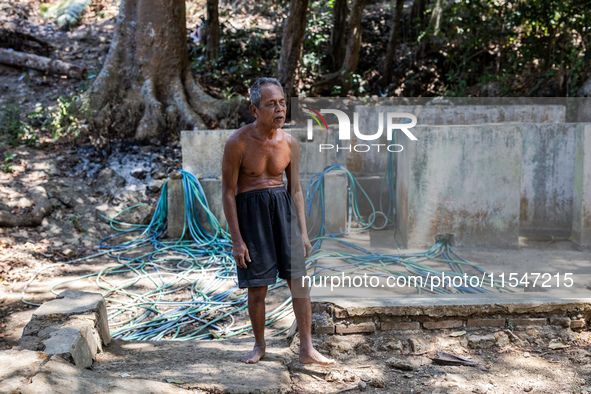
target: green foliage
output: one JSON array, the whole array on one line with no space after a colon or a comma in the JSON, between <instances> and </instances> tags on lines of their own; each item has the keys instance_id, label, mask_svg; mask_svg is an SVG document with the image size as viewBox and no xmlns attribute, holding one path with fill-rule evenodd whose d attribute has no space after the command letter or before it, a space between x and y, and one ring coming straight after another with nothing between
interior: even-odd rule
<instances>
[{"instance_id":1,"label":"green foliage","mask_svg":"<svg viewBox=\"0 0 591 394\"><path fill-rule=\"evenodd\" d=\"M308 20L303 47L302 68L302 78L311 82L321 75L329 71L322 66L326 63L325 61L331 30L333 26L332 13L333 12L334 0L324 1L319 1L315 0L310 2L308 13Z\"/></svg>"},{"instance_id":2,"label":"green foliage","mask_svg":"<svg viewBox=\"0 0 591 394\"><path fill-rule=\"evenodd\" d=\"M249 86L262 75L271 75L275 73L280 47L276 32L263 29L253 26L243 29L236 29L231 24L221 23L220 50L218 59L214 61L206 61L205 50L202 46L196 47L191 51L192 66L199 76L216 96L227 98L234 94L247 94ZM221 13L227 12L221 9Z\"/></svg>"},{"instance_id":3,"label":"green foliage","mask_svg":"<svg viewBox=\"0 0 591 394\"><path fill-rule=\"evenodd\" d=\"M49 7L43 4L41 6L41 13L46 18L56 19L56 22L60 28L74 26L79 23L80 18L83 12L87 10L91 4L91 0L63 0L59 3Z\"/></svg>"},{"instance_id":4,"label":"green foliage","mask_svg":"<svg viewBox=\"0 0 591 394\"><path fill-rule=\"evenodd\" d=\"M54 111L49 111L43 126L49 131L54 139L64 136L75 138L79 136L81 129L81 124L77 117L81 113L86 113L86 108L82 104L79 95L72 95L70 96L62 96L57 99L57 107Z\"/></svg>"},{"instance_id":5,"label":"green foliage","mask_svg":"<svg viewBox=\"0 0 591 394\"><path fill-rule=\"evenodd\" d=\"M591 11L584 0L538 0L513 2L490 0L461 0L456 2L448 2L443 11L441 30L436 35L432 27L427 27L419 36L419 41L426 40L444 45L441 52L445 58L444 66L448 91L452 95L463 94L466 87L481 82L484 75L502 80L507 76L534 74L550 77L557 70L564 70L570 83L572 94L585 72L585 62L591 61L591 54L587 48L591 39ZM538 84L530 93L535 94Z\"/></svg>"},{"instance_id":6,"label":"green foliage","mask_svg":"<svg viewBox=\"0 0 591 394\"><path fill-rule=\"evenodd\" d=\"M2 168L5 173L10 173L14 172L13 168L12 167L14 159L17 155L7 151L6 150L5 155L3 162Z\"/></svg>"},{"instance_id":7,"label":"green foliage","mask_svg":"<svg viewBox=\"0 0 591 394\"><path fill-rule=\"evenodd\" d=\"M0 130L2 130L4 139L12 146L15 146L22 142L28 145L34 145L37 140L35 135L31 126L25 122L20 106L13 102L3 105L0 109L1 112L0 117Z\"/></svg>"}]
</instances>

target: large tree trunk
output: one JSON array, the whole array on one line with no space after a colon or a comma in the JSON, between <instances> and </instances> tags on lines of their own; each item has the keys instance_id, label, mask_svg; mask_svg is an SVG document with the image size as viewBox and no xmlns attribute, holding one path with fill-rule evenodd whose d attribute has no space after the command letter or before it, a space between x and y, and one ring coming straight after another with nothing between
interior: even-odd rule
<instances>
[{"instance_id":1,"label":"large tree trunk","mask_svg":"<svg viewBox=\"0 0 591 394\"><path fill-rule=\"evenodd\" d=\"M290 5L289 14L286 20L283 32L282 44L278 68L277 77L283 86L285 97L289 105L291 97L297 96L298 93L296 84L297 78L296 72L298 68L302 54L303 42L304 42L308 8L308 0L291 0Z\"/></svg>"},{"instance_id":2,"label":"large tree trunk","mask_svg":"<svg viewBox=\"0 0 591 394\"><path fill-rule=\"evenodd\" d=\"M383 87L387 86L390 82L392 77L392 72L393 62L397 45L397 39L400 31L404 1L405 0L396 0L396 7L393 16L393 24L387 48L382 84Z\"/></svg>"},{"instance_id":3,"label":"large tree trunk","mask_svg":"<svg viewBox=\"0 0 591 394\"><path fill-rule=\"evenodd\" d=\"M167 132L183 129L207 128L206 123L216 124L220 103L206 94L194 79L191 73L186 42L185 0L121 0L115 31L104 66L87 95L89 107L94 113L90 123L94 138L129 136L123 134L122 130L131 131L136 139L156 142Z\"/></svg>"},{"instance_id":4,"label":"large tree trunk","mask_svg":"<svg viewBox=\"0 0 591 394\"><path fill-rule=\"evenodd\" d=\"M335 0L333 8L333 27L330 38L330 45L327 54L327 63L329 70L333 72L339 69L343 63L345 55L346 24L347 18L347 0Z\"/></svg>"},{"instance_id":5,"label":"large tree trunk","mask_svg":"<svg viewBox=\"0 0 591 394\"><path fill-rule=\"evenodd\" d=\"M219 29L220 31L219 18L219 0L207 0L207 23L206 56L207 60L216 60L219 55L220 36Z\"/></svg>"},{"instance_id":6,"label":"large tree trunk","mask_svg":"<svg viewBox=\"0 0 591 394\"><path fill-rule=\"evenodd\" d=\"M342 87L341 94L346 95L352 87L350 78L351 74L355 73L358 65L360 47L361 43L361 21L366 2L366 0L354 0L348 25L348 33L345 58L341 67L337 72L323 76L321 81L314 86L314 93L319 94L325 94L329 93L333 86L337 85Z\"/></svg>"}]
</instances>

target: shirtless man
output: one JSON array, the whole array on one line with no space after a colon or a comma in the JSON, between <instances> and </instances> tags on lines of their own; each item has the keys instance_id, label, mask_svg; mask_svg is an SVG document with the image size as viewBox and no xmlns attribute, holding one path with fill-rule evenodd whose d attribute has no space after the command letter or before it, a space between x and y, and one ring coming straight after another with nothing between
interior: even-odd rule
<instances>
[{"instance_id":1,"label":"shirtless man","mask_svg":"<svg viewBox=\"0 0 591 394\"><path fill-rule=\"evenodd\" d=\"M268 286L276 283L277 271L281 279L286 279L292 295L292 301L300 335L300 363L333 364L333 360L326 358L313 348L311 337L311 307L308 289L303 285L301 277L306 275L305 258L309 256L311 247L307 234L304 212L304 202L299 180L299 144L292 136L280 128L284 125L286 114L286 103L281 85L275 78L261 78L251 87L250 94L251 103L250 108L256 120L233 133L226 143L222 165L222 181L223 207L233 243L233 255L237 265L239 288L248 288L248 309L255 337L254 349L241 361L248 363L257 363L265 354L266 345L264 337L265 315L265 298ZM286 190L282 177L285 171L288 183Z\"/></svg>"}]
</instances>

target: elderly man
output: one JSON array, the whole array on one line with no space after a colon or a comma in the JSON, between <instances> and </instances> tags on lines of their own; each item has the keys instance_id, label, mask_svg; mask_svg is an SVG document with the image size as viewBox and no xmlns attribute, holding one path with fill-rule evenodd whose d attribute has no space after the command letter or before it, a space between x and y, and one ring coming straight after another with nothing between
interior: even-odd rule
<instances>
[{"instance_id":1,"label":"elderly man","mask_svg":"<svg viewBox=\"0 0 591 394\"><path fill-rule=\"evenodd\" d=\"M255 337L254 349L241 361L248 363L257 363L265 354L266 345L264 337L265 315L265 298L268 286L276 282L277 274L288 283L292 296L293 307L300 334L300 362L326 364L335 363L314 350L311 339L311 308L308 290L300 278L306 274L305 258L309 256L311 248L307 235L304 213L304 202L298 176L299 148L298 142L288 133L280 128L284 125L286 114L286 103L281 85L275 78L261 78L250 88L251 110L256 120L233 133L226 143L222 165L222 180L223 206L233 243L233 255L237 265L239 288L248 288L248 309ZM286 190L283 177L285 171L288 183Z\"/></svg>"}]
</instances>

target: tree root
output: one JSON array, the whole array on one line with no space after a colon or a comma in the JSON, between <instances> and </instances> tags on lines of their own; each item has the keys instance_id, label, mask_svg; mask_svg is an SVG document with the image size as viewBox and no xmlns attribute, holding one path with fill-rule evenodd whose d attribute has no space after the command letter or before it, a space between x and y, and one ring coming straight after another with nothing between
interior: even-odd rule
<instances>
[{"instance_id":1,"label":"tree root","mask_svg":"<svg viewBox=\"0 0 591 394\"><path fill-rule=\"evenodd\" d=\"M149 79L144 82L144 83L141 89L141 96L143 97L145 105L144 112L136 131L135 137L139 140L144 140L150 137L160 135L166 126L165 120L163 116L163 106L161 102L156 99L153 82Z\"/></svg>"},{"instance_id":2,"label":"tree root","mask_svg":"<svg viewBox=\"0 0 591 394\"><path fill-rule=\"evenodd\" d=\"M17 216L8 212L0 211L0 227L35 227L41 224L44 217L48 215L52 212L53 208L48 198L45 188L39 186L31 188L31 196L35 203L34 209L29 213L23 216Z\"/></svg>"}]
</instances>

